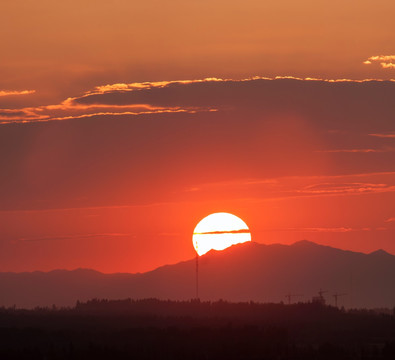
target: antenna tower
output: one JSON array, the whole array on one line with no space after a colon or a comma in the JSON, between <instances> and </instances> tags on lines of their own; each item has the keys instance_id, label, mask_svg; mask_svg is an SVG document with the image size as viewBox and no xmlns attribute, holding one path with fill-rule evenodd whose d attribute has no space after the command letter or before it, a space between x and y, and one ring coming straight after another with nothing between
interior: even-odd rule
<instances>
[{"instance_id":1,"label":"antenna tower","mask_svg":"<svg viewBox=\"0 0 395 360\"><path fill-rule=\"evenodd\" d=\"M299 294L293 294L289 293L286 295L285 296L288 301L288 305L292 304L291 303L292 296L293 297L301 297L305 295Z\"/></svg>"},{"instance_id":2,"label":"antenna tower","mask_svg":"<svg viewBox=\"0 0 395 360\"><path fill-rule=\"evenodd\" d=\"M338 293L334 293L333 296L335 300L335 307L338 307L338 297L348 295L345 293L340 294Z\"/></svg>"},{"instance_id":3,"label":"antenna tower","mask_svg":"<svg viewBox=\"0 0 395 360\"><path fill-rule=\"evenodd\" d=\"M196 254L196 300L199 300L199 259L198 248L198 244L196 240L195 244Z\"/></svg>"}]
</instances>

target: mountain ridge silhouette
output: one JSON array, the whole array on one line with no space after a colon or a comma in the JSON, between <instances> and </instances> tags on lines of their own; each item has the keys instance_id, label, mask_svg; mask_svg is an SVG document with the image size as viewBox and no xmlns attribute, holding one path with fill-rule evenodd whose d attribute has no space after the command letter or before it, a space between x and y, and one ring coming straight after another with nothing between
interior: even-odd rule
<instances>
[{"instance_id":1,"label":"mountain ridge silhouette","mask_svg":"<svg viewBox=\"0 0 395 360\"><path fill-rule=\"evenodd\" d=\"M338 293L348 294L338 299L339 306L372 308L385 307L392 308L395 304L395 288L392 284L392 274L395 274L395 256L379 249L368 254L321 245L306 240L302 240L290 245L274 244L269 245L252 242L235 245L223 251L212 250L199 258L199 294L202 300L214 300L276 302L286 301L285 294L304 294L297 301L309 301L321 289L328 291L325 295L327 303L334 305L333 294ZM106 274L90 269L63 270L59 269L46 272L39 271L18 273L6 272L0 273L0 306L13 306L31 308L38 306L74 306L77 300L84 301L94 298L118 299L127 298L152 298L178 300L187 300L195 297L195 258L170 265L165 265L144 273L120 273Z\"/></svg>"}]
</instances>

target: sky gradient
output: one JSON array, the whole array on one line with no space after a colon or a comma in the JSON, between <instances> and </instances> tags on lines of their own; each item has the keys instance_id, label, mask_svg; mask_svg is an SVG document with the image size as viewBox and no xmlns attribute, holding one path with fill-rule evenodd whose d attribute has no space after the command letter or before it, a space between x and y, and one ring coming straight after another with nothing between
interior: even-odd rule
<instances>
[{"instance_id":1,"label":"sky gradient","mask_svg":"<svg viewBox=\"0 0 395 360\"><path fill-rule=\"evenodd\" d=\"M394 1L367 2L277 1L169 1L71 1L65 2L4 0L0 6L0 37L2 48L0 71L0 271L29 271L58 269L91 268L106 272L139 272L193 257L192 232L197 223L211 212L230 212L242 218L250 228L253 242L288 244L303 239L350 250L368 252L381 248L395 255L395 81L395 50L393 44Z\"/></svg>"}]
</instances>

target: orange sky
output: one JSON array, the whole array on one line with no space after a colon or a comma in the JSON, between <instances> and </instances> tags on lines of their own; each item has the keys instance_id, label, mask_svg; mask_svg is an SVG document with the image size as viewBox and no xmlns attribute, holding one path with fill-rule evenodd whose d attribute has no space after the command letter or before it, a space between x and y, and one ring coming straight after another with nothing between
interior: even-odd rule
<instances>
[{"instance_id":1,"label":"orange sky","mask_svg":"<svg viewBox=\"0 0 395 360\"><path fill-rule=\"evenodd\" d=\"M394 253L395 219L395 130L394 121L395 65L393 38L394 1L243 1L161 1L91 0L62 2L5 0L0 7L1 64L0 71L0 271L24 271L87 267L107 272L145 271L161 265L191 258L194 254L191 238L196 223L209 213L223 211L237 214L250 226L253 240L264 243L291 243L303 238L342 248L366 252L381 248ZM329 79L350 79L354 81L325 81Z\"/></svg>"}]
</instances>

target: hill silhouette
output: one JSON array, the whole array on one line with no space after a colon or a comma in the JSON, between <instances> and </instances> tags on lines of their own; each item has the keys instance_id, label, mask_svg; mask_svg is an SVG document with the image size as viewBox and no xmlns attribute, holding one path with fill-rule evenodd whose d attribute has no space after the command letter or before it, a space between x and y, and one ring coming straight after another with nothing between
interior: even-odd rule
<instances>
[{"instance_id":1,"label":"hill silhouette","mask_svg":"<svg viewBox=\"0 0 395 360\"><path fill-rule=\"evenodd\" d=\"M74 308L60 309L37 308L33 310L0 308L0 359L82 359L201 359L254 360L259 359L276 360L280 359L327 360L395 359L394 318L394 314L382 314L364 309L360 310L345 310L317 303L300 303L289 305L268 303L244 302L234 303L223 301L211 302L191 301L161 301L156 299L134 300L129 299L121 300L95 299L84 303L78 302Z\"/></svg>"},{"instance_id":2,"label":"hill silhouette","mask_svg":"<svg viewBox=\"0 0 395 360\"><path fill-rule=\"evenodd\" d=\"M199 259L199 280L200 296L202 300L213 300L275 302L286 301L285 295L289 293L305 295L297 301L309 301L321 288L329 292L324 294L328 304L334 304L333 293L347 293L338 299L339 306L363 308L392 308L395 304L395 288L393 284L393 275L395 271L395 256L380 250L367 254L342 250L305 241L301 241L291 245L246 243L233 246L223 251L211 251ZM104 274L93 270L79 269L71 271L59 270L48 272L16 273L0 273L0 305L30 308L37 306L73 306L77 300L84 301L94 298L116 299L129 298L139 299L148 298L183 300L192 299L195 295L195 259L176 264L163 266L152 271L140 274Z\"/></svg>"}]
</instances>

